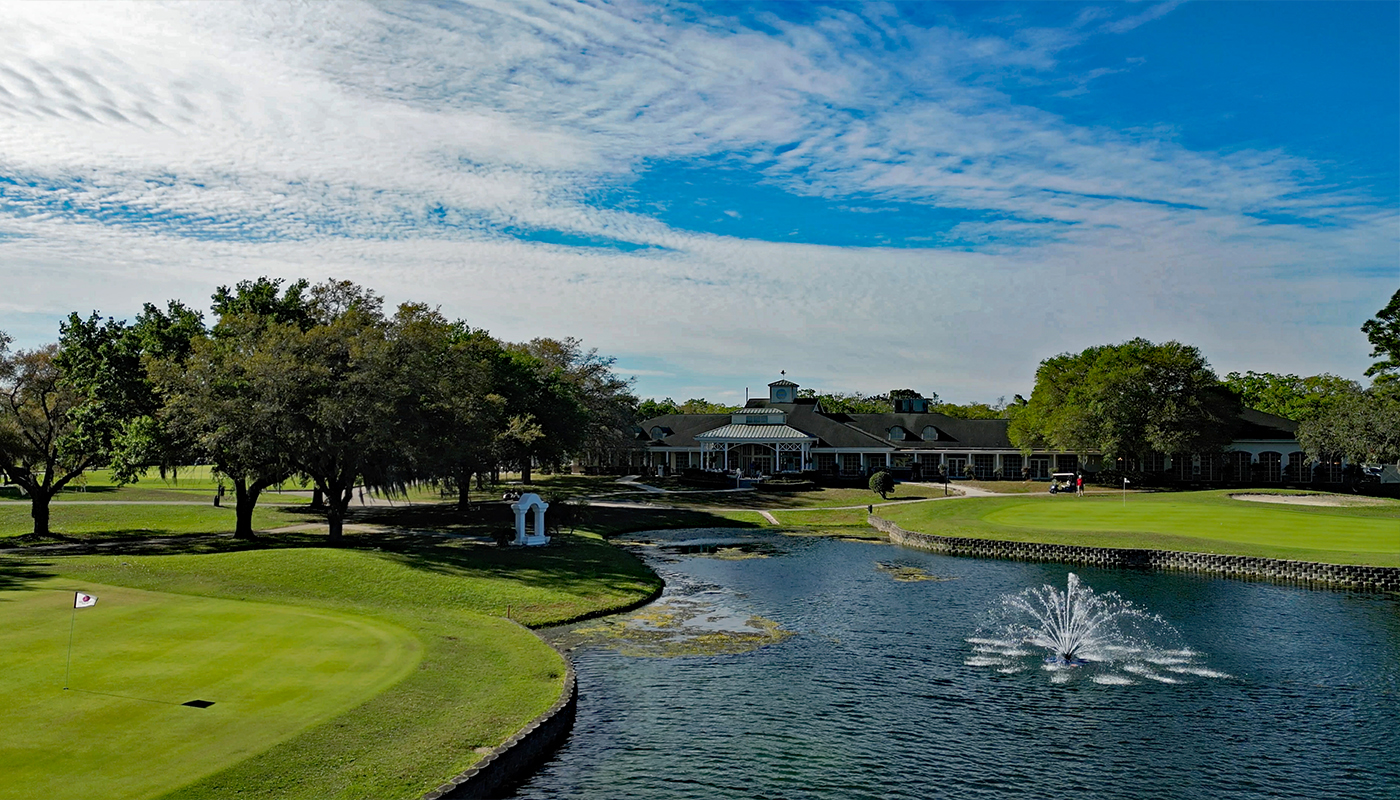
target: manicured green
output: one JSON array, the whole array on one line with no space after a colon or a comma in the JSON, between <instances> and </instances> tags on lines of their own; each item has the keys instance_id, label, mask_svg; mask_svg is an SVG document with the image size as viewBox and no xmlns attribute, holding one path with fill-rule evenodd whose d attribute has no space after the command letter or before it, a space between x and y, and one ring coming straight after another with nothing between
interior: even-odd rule
<instances>
[{"instance_id":1,"label":"manicured green","mask_svg":"<svg viewBox=\"0 0 1400 800\"><path fill-rule=\"evenodd\" d=\"M202 758L191 762L177 750L143 761L143 778L162 787L155 791L136 791L99 771L79 777L85 783L71 791L46 792L41 781L12 789L17 796L134 796L275 798L416 797L465 768L551 704L561 689L565 665L556 653L504 615L529 625L553 624L630 605L659 589L660 580L635 558L589 535L563 536L544 549L500 548L457 538L351 535L348 548L278 547L280 536L265 537L266 548L233 552L150 556L0 557L0 587L11 597L53 593L51 579L61 577L66 585L128 587L179 600L256 601L269 612L352 620L366 630L405 631L416 666L400 681L325 720L306 719L301 731L269 727L239 739L235 761L210 774ZM56 737L101 736L113 740L112 752L137 752L135 744L150 734L141 724L122 724L120 716L80 729L69 725L61 709L51 707L46 715ZM6 740L20 743L36 735L30 724L5 727ZM19 604L0 602L0 630L10 630ZM241 638L228 641L230 666L244 663ZM191 713L234 712L240 705L230 701L230 708L180 709ZM270 680L247 691L276 695L278 684ZM21 660L34 655L33 646L6 650ZM153 639L142 648L157 657L163 648ZM15 705L7 687L0 690L0 704ZM295 640L303 626L300 622L284 627ZM281 645L268 642L269 659Z\"/></svg>"},{"instance_id":2,"label":"manicured green","mask_svg":"<svg viewBox=\"0 0 1400 800\"><path fill-rule=\"evenodd\" d=\"M1341 508L1255 503L1231 499L1229 491L1130 494L1126 501L1112 494L1079 498L1071 495L965 499L888 507L879 514L909 530L945 535L1007 540L1218 553L1339 563L1400 566L1400 502L1386 501L1380 505Z\"/></svg>"},{"instance_id":3,"label":"manicured green","mask_svg":"<svg viewBox=\"0 0 1400 800\"><path fill-rule=\"evenodd\" d=\"M7 710L0 731L0 798L71 797L138 798L160 794L176 785L210 774L346 711L397 683L416 666L423 647L407 630L386 623L331 612L139 590L52 578L22 591L0 592L5 624L0 627L0 704ZM74 586L100 597L97 606L72 612ZM70 690L63 689L70 622L74 623ZM198 698L216 703L200 710L180 704Z\"/></svg>"},{"instance_id":4,"label":"manicured green","mask_svg":"<svg viewBox=\"0 0 1400 800\"><path fill-rule=\"evenodd\" d=\"M113 539L205 533L232 532L235 524L234 511L231 506L181 505L90 503L68 503L56 501L51 505L51 531L61 537ZM9 546L5 538L32 535L33 525L29 503L0 503L0 547ZM309 513L271 505L261 505L254 510L254 528L261 530L318 521L324 518Z\"/></svg>"},{"instance_id":5,"label":"manicured green","mask_svg":"<svg viewBox=\"0 0 1400 800\"><path fill-rule=\"evenodd\" d=\"M887 502L866 488L835 488L827 487L813 491L791 492L678 492L670 494L635 493L613 496L606 499L630 502L640 502L661 506L701 508L744 509L833 508ZM934 498L943 496L943 488L899 484L889 494L888 501Z\"/></svg>"}]
</instances>

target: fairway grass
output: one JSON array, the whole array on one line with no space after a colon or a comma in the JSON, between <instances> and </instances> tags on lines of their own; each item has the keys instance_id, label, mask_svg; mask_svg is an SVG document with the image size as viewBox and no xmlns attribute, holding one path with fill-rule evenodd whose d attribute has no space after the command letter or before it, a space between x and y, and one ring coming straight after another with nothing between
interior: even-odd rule
<instances>
[{"instance_id":1,"label":"fairway grass","mask_svg":"<svg viewBox=\"0 0 1400 800\"><path fill-rule=\"evenodd\" d=\"M80 588L99 597L98 605L72 613L74 582L52 578L24 592L0 592L5 626L0 631L1 704L6 710L0 740L0 798L73 797L143 798L217 771L321 721L337 716L401 680L418 662L422 648L415 637L397 626L339 614L255 603L152 592L86 583ZM64 690L70 622L73 628L72 672ZM205 710L181 705L190 700L213 701ZM179 764L178 770L152 769L153 764Z\"/></svg>"},{"instance_id":2,"label":"fairway grass","mask_svg":"<svg viewBox=\"0 0 1400 800\"><path fill-rule=\"evenodd\" d=\"M1349 508L1256 504L1234 500L1224 491L1214 491L1129 495L1126 505L1120 496L971 498L948 502L915 504L883 508L879 515L911 531L947 536L1107 547L1138 548L1239 555L1332 563L1400 566L1400 502Z\"/></svg>"},{"instance_id":3,"label":"fairway grass","mask_svg":"<svg viewBox=\"0 0 1400 800\"><path fill-rule=\"evenodd\" d=\"M209 505L129 505L110 503L68 503L55 501L51 506L50 530L62 537L115 539L207 533L233 532L235 525L235 515L232 506L216 507ZM0 547L9 546L5 538L32 534L33 524L29 503L2 503L0 507ZM253 526L257 530L317 521L322 518L299 511L268 505L259 505L253 511Z\"/></svg>"},{"instance_id":4,"label":"fairway grass","mask_svg":"<svg viewBox=\"0 0 1400 800\"><path fill-rule=\"evenodd\" d=\"M325 798L416 797L465 769L552 704L562 689L566 665L561 656L516 622L541 626L629 606L659 590L660 580L633 557L592 536L560 536L547 549L499 548L458 540L425 539L397 549L291 547L208 554L38 557L0 557L0 631L31 630L29 643L4 643L6 656L33 674L23 687L12 679L0 692L5 709L35 702L22 721L6 718L0 730L4 792L13 797ZM167 598L132 618L152 631L183 630L209 608L261 608L278 638L240 633L261 629L257 621L242 621L225 635L219 617L205 617L194 628L215 638L167 647L155 636L124 659L110 656L99 673L80 673L77 656L104 613L124 607L112 602L131 589L141 596ZM78 611L73 681L127 682L132 697L165 698L155 693L163 677L172 701L215 700L208 710L150 704L138 714L70 714L62 705L74 691L29 697L51 674L55 640L64 647L72 595L58 596L56 585L91 590L101 598L97 607ZM121 754L140 766L140 786L102 768L47 762L21 783L3 766L25 759L30 741L44 741L57 759L71 741L106 740L103 753ZM235 718L247 727L188 729L182 744L147 757L146 739L161 739L168 712L182 712L192 724ZM372 665L381 646L367 640L396 631L395 656L376 671L366 666L347 671L339 639ZM23 606L49 603L58 598L57 641L49 617L35 631ZM275 724L263 713L242 717L257 704L300 709L297 723ZM328 650L300 666L296 655L319 642ZM321 681L345 681L339 694L316 697ZM112 626L108 646L121 657L121 625ZM213 748L229 758L213 765L199 748ZM260 658L280 667L259 669ZM99 697L101 703L137 702ZM241 685L236 672L251 672ZM185 659L186 646L200 655Z\"/></svg>"}]
</instances>

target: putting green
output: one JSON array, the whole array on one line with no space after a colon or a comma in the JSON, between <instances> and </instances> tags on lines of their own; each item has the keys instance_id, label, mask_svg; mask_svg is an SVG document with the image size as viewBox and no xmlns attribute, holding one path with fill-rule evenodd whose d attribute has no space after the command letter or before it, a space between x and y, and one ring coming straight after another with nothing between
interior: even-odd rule
<instances>
[{"instance_id":1,"label":"putting green","mask_svg":"<svg viewBox=\"0 0 1400 800\"><path fill-rule=\"evenodd\" d=\"M231 765L368 700L409 675L422 657L421 641L396 626L344 614L260 603L170 594L52 578L22 591L0 591L0 706L5 709L0 732L0 798L73 797L136 798L162 794ZM73 592L78 589L98 596L98 605L72 612ZM73 624L71 676L63 689L71 620ZM214 702L204 709L181 705L191 699Z\"/></svg>"},{"instance_id":2,"label":"putting green","mask_svg":"<svg viewBox=\"0 0 1400 800\"><path fill-rule=\"evenodd\" d=\"M1250 504L1214 495L1131 496L1125 504L1116 497L1035 499L991 511L981 518L987 522L1015 527L1068 531L1142 532L1279 547L1359 553L1395 553L1400 551L1400 520L1395 517L1355 516L1317 508L1304 509Z\"/></svg>"}]
</instances>

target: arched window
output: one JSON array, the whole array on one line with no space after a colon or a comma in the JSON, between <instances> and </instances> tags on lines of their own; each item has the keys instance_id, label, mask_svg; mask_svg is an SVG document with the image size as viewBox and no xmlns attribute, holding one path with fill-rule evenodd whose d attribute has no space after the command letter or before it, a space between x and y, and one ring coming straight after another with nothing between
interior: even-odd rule
<instances>
[{"instance_id":1,"label":"arched window","mask_svg":"<svg viewBox=\"0 0 1400 800\"><path fill-rule=\"evenodd\" d=\"M659 440L665 437L665 430L659 426L653 426L650 431L652 440Z\"/></svg>"},{"instance_id":2,"label":"arched window","mask_svg":"<svg viewBox=\"0 0 1400 800\"><path fill-rule=\"evenodd\" d=\"M933 426L925 426L922 431L922 439L926 441L936 441L938 438L938 430Z\"/></svg>"},{"instance_id":3,"label":"arched window","mask_svg":"<svg viewBox=\"0 0 1400 800\"><path fill-rule=\"evenodd\" d=\"M905 430L899 426L894 426L889 429L888 436L889 440L894 441L901 441L905 440L906 436Z\"/></svg>"}]
</instances>

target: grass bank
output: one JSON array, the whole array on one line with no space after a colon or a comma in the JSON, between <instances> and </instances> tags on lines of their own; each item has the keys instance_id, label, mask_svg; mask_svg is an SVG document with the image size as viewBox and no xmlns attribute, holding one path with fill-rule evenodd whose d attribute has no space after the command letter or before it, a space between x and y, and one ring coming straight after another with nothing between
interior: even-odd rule
<instances>
[{"instance_id":1,"label":"grass bank","mask_svg":"<svg viewBox=\"0 0 1400 800\"><path fill-rule=\"evenodd\" d=\"M579 533L541 549L499 548L466 539L399 535L349 535L347 548L305 547L314 537L269 537L254 549L207 553L209 542L190 537L191 552L178 554L0 558L0 630L32 632L4 645L7 679L0 691L0 703L9 710L25 706L28 721L7 722L0 737L0 750L23 753L32 740L83 741L84 766L76 772L57 762L22 780L0 763L7 776L0 796L203 797L283 798L413 797L461 771L552 703L561 689L565 665L557 654L505 616L531 626L549 625L634 604L659 589L659 579L639 561L593 534ZM172 630L217 657L220 637L230 629L191 609L211 603L233 609L264 608L268 619L322 617L366 630L397 632L409 642L351 650L409 655L408 671L381 686L373 670L351 682L363 690L349 701L314 702L290 723L272 724L256 703L236 697L270 698L293 705L308 692L291 685L299 668L263 669L245 652L249 637L231 635L224 658L185 659L169 645ZM54 625L20 624L30 603L65 617L75 588L106 595L96 608L79 611L85 624L124 606L111 602L124 592L148 598L142 624L112 626L103 684L133 698L152 691L151 670L181 676L181 689L168 700L209 699L217 705L199 710L113 697L98 698L100 707L75 714L53 671ZM319 640L314 630L284 620L274 627L291 641L264 641L260 659L290 658ZM227 745L198 751L176 747L141 756L160 742L170 713L182 714L179 741ZM225 690L230 671L248 676L240 696ZM139 781L128 770L103 768L105 764L138 764ZM403 668L403 659L388 658L388 672ZM61 792L44 782L62 773Z\"/></svg>"},{"instance_id":2,"label":"grass bank","mask_svg":"<svg viewBox=\"0 0 1400 800\"><path fill-rule=\"evenodd\" d=\"M1129 495L1126 505L1119 496L1040 496L962 499L955 501L886 507L879 514L908 530L948 536L1108 547L1139 548L1240 555L1334 563L1400 566L1400 502L1391 501L1367 507L1336 508L1248 503L1229 498L1230 491L1216 491Z\"/></svg>"}]
</instances>

